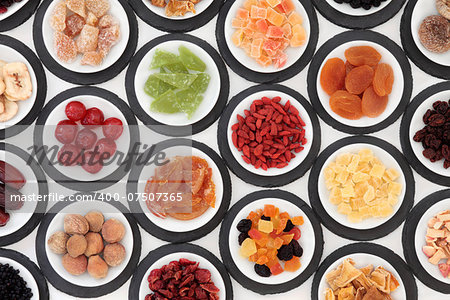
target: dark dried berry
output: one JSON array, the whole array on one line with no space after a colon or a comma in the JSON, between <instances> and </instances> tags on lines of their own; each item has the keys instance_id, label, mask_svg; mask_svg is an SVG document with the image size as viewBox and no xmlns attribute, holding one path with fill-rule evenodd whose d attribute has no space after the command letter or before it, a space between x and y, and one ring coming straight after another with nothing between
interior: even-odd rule
<instances>
[{"instance_id":1,"label":"dark dried berry","mask_svg":"<svg viewBox=\"0 0 450 300\"><path fill-rule=\"evenodd\" d=\"M248 219L243 219L238 223L236 228L241 232L246 233L251 229L252 225L252 221Z\"/></svg>"},{"instance_id":2,"label":"dark dried berry","mask_svg":"<svg viewBox=\"0 0 450 300\"><path fill-rule=\"evenodd\" d=\"M447 111L449 106L447 102L443 102L443 100L435 109L437 112L443 115L445 115Z\"/></svg>"},{"instance_id":3,"label":"dark dried berry","mask_svg":"<svg viewBox=\"0 0 450 300\"><path fill-rule=\"evenodd\" d=\"M242 245L243 241L248 238L249 238L249 236L247 232L243 232L241 233L240 233L238 237L238 241L239 245Z\"/></svg>"},{"instance_id":4,"label":"dark dried berry","mask_svg":"<svg viewBox=\"0 0 450 300\"><path fill-rule=\"evenodd\" d=\"M262 215L261 218L261 220L270 221L271 219L271 218L264 215Z\"/></svg>"},{"instance_id":5,"label":"dark dried berry","mask_svg":"<svg viewBox=\"0 0 450 300\"><path fill-rule=\"evenodd\" d=\"M436 112L430 109L428 109L424 115L423 118L423 122L426 124L430 123L429 122L429 118L430 118L432 114L436 113Z\"/></svg>"},{"instance_id":6,"label":"dark dried berry","mask_svg":"<svg viewBox=\"0 0 450 300\"><path fill-rule=\"evenodd\" d=\"M444 163L444 165L443 165L445 169L446 169L450 168L450 160L445 160Z\"/></svg>"},{"instance_id":7,"label":"dark dried berry","mask_svg":"<svg viewBox=\"0 0 450 300\"><path fill-rule=\"evenodd\" d=\"M288 220L285 227L283 231L286 232L288 232L292 230L295 226L292 222L291 220Z\"/></svg>"},{"instance_id":8,"label":"dark dried berry","mask_svg":"<svg viewBox=\"0 0 450 300\"><path fill-rule=\"evenodd\" d=\"M413 138L414 141L418 142L422 142L422 140L423 140L427 133L427 132L426 128L424 128L420 130L416 132L416 133Z\"/></svg>"},{"instance_id":9,"label":"dark dried berry","mask_svg":"<svg viewBox=\"0 0 450 300\"><path fill-rule=\"evenodd\" d=\"M426 148L428 149L423 150L423 152L422 152L425 158L430 159L432 159L436 154L435 150L431 148Z\"/></svg>"},{"instance_id":10,"label":"dark dried berry","mask_svg":"<svg viewBox=\"0 0 450 300\"><path fill-rule=\"evenodd\" d=\"M292 249L293 251L293 255L299 257L301 257L303 254L303 249L298 242L299 241L293 240L292 240L289 245Z\"/></svg>"},{"instance_id":11,"label":"dark dried berry","mask_svg":"<svg viewBox=\"0 0 450 300\"><path fill-rule=\"evenodd\" d=\"M442 114L437 113L432 115L429 118L429 122L428 124L433 127L437 127L445 125L446 119Z\"/></svg>"},{"instance_id":12,"label":"dark dried berry","mask_svg":"<svg viewBox=\"0 0 450 300\"><path fill-rule=\"evenodd\" d=\"M278 251L277 256L279 260L285 261L289 261L293 256L293 250L291 246L289 245L283 245Z\"/></svg>"},{"instance_id":13,"label":"dark dried berry","mask_svg":"<svg viewBox=\"0 0 450 300\"><path fill-rule=\"evenodd\" d=\"M254 267L255 272L260 276L263 277L270 277L272 275L269 267L265 265L263 265L255 264Z\"/></svg>"},{"instance_id":14,"label":"dark dried berry","mask_svg":"<svg viewBox=\"0 0 450 300\"><path fill-rule=\"evenodd\" d=\"M446 160L450 160L450 146L448 145L443 145L442 148L441 152L444 159L445 158Z\"/></svg>"}]
</instances>

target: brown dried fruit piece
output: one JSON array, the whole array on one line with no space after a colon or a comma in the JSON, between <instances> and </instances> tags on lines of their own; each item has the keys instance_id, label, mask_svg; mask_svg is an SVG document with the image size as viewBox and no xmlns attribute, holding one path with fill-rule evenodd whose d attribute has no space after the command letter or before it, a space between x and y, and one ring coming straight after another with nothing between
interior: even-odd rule
<instances>
[{"instance_id":1,"label":"brown dried fruit piece","mask_svg":"<svg viewBox=\"0 0 450 300\"><path fill-rule=\"evenodd\" d=\"M66 270L68 272L73 275L80 275L84 273L86 271L87 267L87 258L83 255L81 255L75 258L71 257L69 254L65 254L62 259L62 262L63 266Z\"/></svg>"},{"instance_id":2,"label":"brown dried fruit piece","mask_svg":"<svg viewBox=\"0 0 450 300\"><path fill-rule=\"evenodd\" d=\"M368 117L373 118L378 116L382 114L386 108L388 101L388 97L387 95L383 96L379 96L374 90L373 86L369 86L365 91L362 98L362 102L361 105L363 114Z\"/></svg>"},{"instance_id":3,"label":"brown dried fruit piece","mask_svg":"<svg viewBox=\"0 0 450 300\"><path fill-rule=\"evenodd\" d=\"M373 82L373 87L375 92L380 96L384 96L389 95L392 91L392 89L394 81L394 73L392 68L389 64L381 63L376 67Z\"/></svg>"},{"instance_id":4,"label":"brown dried fruit piece","mask_svg":"<svg viewBox=\"0 0 450 300\"><path fill-rule=\"evenodd\" d=\"M70 256L74 258L75 258L83 254L84 254L85 251L87 247L87 243L86 239L83 235L75 234L68 239L67 244L67 251Z\"/></svg>"},{"instance_id":5,"label":"brown dried fruit piece","mask_svg":"<svg viewBox=\"0 0 450 300\"><path fill-rule=\"evenodd\" d=\"M81 65L86 65L97 66L101 64L103 60L104 55L103 57L102 53L96 51L92 51L84 53L81 61Z\"/></svg>"},{"instance_id":6,"label":"brown dried fruit piece","mask_svg":"<svg viewBox=\"0 0 450 300\"><path fill-rule=\"evenodd\" d=\"M363 65L374 66L380 62L381 58L381 54L377 50L370 46L356 46L348 48L345 52L345 56L349 63L355 66L361 66Z\"/></svg>"},{"instance_id":7,"label":"brown dried fruit piece","mask_svg":"<svg viewBox=\"0 0 450 300\"><path fill-rule=\"evenodd\" d=\"M359 95L365 91L372 83L374 75L374 71L371 67L367 65L356 67L349 72L345 79L345 86L348 92L353 93L351 94Z\"/></svg>"},{"instance_id":8,"label":"brown dried fruit piece","mask_svg":"<svg viewBox=\"0 0 450 300\"><path fill-rule=\"evenodd\" d=\"M64 221L64 230L66 233L71 235L76 234L85 235L89 230L89 225L87 221L82 215L76 214L69 214L65 216Z\"/></svg>"},{"instance_id":9,"label":"brown dried fruit piece","mask_svg":"<svg viewBox=\"0 0 450 300\"><path fill-rule=\"evenodd\" d=\"M55 31L54 36L54 46L58 59L59 59L64 62L70 62L74 60L76 58L77 54L77 47L75 41L65 34L58 31Z\"/></svg>"},{"instance_id":10,"label":"brown dried fruit piece","mask_svg":"<svg viewBox=\"0 0 450 300\"><path fill-rule=\"evenodd\" d=\"M58 231L51 235L47 242L50 249L50 250L56 254L63 254L67 253L66 246L67 240L69 239L69 235L62 231Z\"/></svg>"},{"instance_id":11,"label":"brown dried fruit piece","mask_svg":"<svg viewBox=\"0 0 450 300\"><path fill-rule=\"evenodd\" d=\"M120 265L124 260L126 255L126 251L123 245L119 243L112 243L114 244L110 244L106 245L104 251L103 256L105 261L109 266L114 267Z\"/></svg>"},{"instance_id":12,"label":"brown dried fruit piece","mask_svg":"<svg viewBox=\"0 0 450 300\"><path fill-rule=\"evenodd\" d=\"M99 29L95 27L89 25L85 25L82 30L76 42L77 46L79 52L84 53L97 50L96 49L98 44L98 39Z\"/></svg>"},{"instance_id":13,"label":"brown dried fruit piece","mask_svg":"<svg viewBox=\"0 0 450 300\"><path fill-rule=\"evenodd\" d=\"M177 16L183 16L188 12L196 13L195 12L195 8L194 4L190 1L174 0L169 0L165 9L166 16L170 17Z\"/></svg>"},{"instance_id":14,"label":"brown dried fruit piece","mask_svg":"<svg viewBox=\"0 0 450 300\"><path fill-rule=\"evenodd\" d=\"M419 38L423 46L428 50L432 52L439 53L443 53L450 50L450 24L447 19L440 15L433 15L425 18L422 22L419 28L418 35L419 33Z\"/></svg>"},{"instance_id":15,"label":"brown dried fruit piece","mask_svg":"<svg viewBox=\"0 0 450 300\"><path fill-rule=\"evenodd\" d=\"M330 104L331 110L340 116L347 119L355 120L359 119L363 116L361 104L361 99L356 95L350 94L349 92L340 90L335 92L330 98Z\"/></svg>"},{"instance_id":16,"label":"brown dried fruit piece","mask_svg":"<svg viewBox=\"0 0 450 300\"><path fill-rule=\"evenodd\" d=\"M108 270L108 266L104 260L99 256L97 255L96 255L89 257L87 269L89 274L93 277L97 279L105 278L107 276Z\"/></svg>"},{"instance_id":17,"label":"brown dried fruit piece","mask_svg":"<svg viewBox=\"0 0 450 300\"><path fill-rule=\"evenodd\" d=\"M346 68L344 63L341 59L337 58L332 58L327 60L322 69L320 77L320 83L322 88L328 95L332 95L335 91L343 89L345 82Z\"/></svg>"},{"instance_id":18,"label":"brown dried fruit piece","mask_svg":"<svg viewBox=\"0 0 450 300\"><path fill-rule=\"evenodd\" d=\"M347 61L345 62L346 74L348 74L353 68L354 70L355 66L351 64Z\"/></svg>"},{"instance_id":19,"label":"brown dried fruit piece","mask_svg":"<svg viewBox=\"0 0 450 300\"><path fill-rule=\"evenodd\" d=\"M77 14L73 14L66 18L66 27L64 31L64 33L68 36L72 38L78 35L79 35L85 24L85 22L83 18Z\"/></svg>"},{"instance_id":20,"label":"brown dried fruit piece","mask_svg":"<svg viewBox=\"0 0 450 300\"><path fill-rule=\"evenodd\" d=\"M89 257L93 255L99 254L103 251L104 247L104 243L102 238L100 234L98 233L93 232L89 232L85 237L87 244L86 250L84 252L84 256L85 254L88 258Z\"/></svg>"},{"instance_id":21,"label":"brown dried fruit piece","mask_svg":"<svg viewBox=\"0 0 450 300\"><path fill-rule=\"evenodd\" d=\"M91 12L98 18L100 18L106 14L110 7L109 1L107 0L86 0L86 8Z\"/></svg>"},{"instance_id":22,"label":"brown dried fruit piece","mask_svg":"<svg viewBox=\"0 0 450 300\"><path fill-rule=\"evenodd\" d=\"M85 0L65 0L66 5L68 9L75 13L79 15L84 19L86 18Z\"/></svg>"},{"instance_id":23,"label":"brown dried fruit piece","mask_svg":"<svg viewBox=\"0 0 450 300\"><path fill-rule=\"evenodd\" d=\"M97 211L89 211L85 216L85 217L89 224L89 230L93 232L100 232L102 228L104 221L104 217L102 213Z\"/></svg>"},{"instance_id":24,"label":"brown dried fruit piece","mask_svg":"<svg viewBox=\"0 0 450 300\"><path fill-rule=\"evenodd\" d=\"M120 35L120 29L119 25L112 25L112 26L105 28L101 29L98 38L98 50L103 56L104 57L109 53L112 47L116 44L119 39Z\"/></svg>"},{"instance_id":25,"label":"brown dried fruit piece","mask_svg":"<svg viewBox=\"0 0 450 300\"><path fill-rule=\"evenodd\" d=\"M66 6L63 0L55 5L55 7L51 16L50 23L51 26L54 30L59 31L64 31L66 24L65 19L66 21Z\"/></svg>"},{"instance_id":26,"label":"brown dried fruit piece","mask_svg":"<svg viewBox=\"0 0 450 300\"><path fill-rule=\"evenodd\" d=\"M93 26L97 26L99 21L99 20L92 12L88 12L86 20L86 24Z\"/></svg>"},{"instance_id":27,"label":"brown dried fruit piece","mask_svg":"<svg viewBox=\"0 0 450 300\"><path fill-rule=\"evenodd\" d=\"M109 243L114 243L118 242L122 240L125 234L125 228L123 224L119 221L115 219L109 219L103 224L102 231L102 235L104 240Z\"/></svg>"},{"instance_id":28,"label":"brown dried fruit piece","mask_svg":"<svg viewBox=\"0 0 450 300\"><path fill-rule=\"evenodd\" d=\"M116 19L110 15L103 15L105 16L101 17L98 23L98 27L101 29L110 27L114 25L117 25L118 23Z\"/></svg>"}]
</instances>

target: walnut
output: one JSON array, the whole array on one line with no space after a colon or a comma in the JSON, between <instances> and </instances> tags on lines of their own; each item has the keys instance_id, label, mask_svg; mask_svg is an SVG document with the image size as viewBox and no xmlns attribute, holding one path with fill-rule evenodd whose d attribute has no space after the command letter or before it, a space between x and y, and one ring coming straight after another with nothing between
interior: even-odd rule
<instances>
[{"instance_id":1,"label":"walnut","mask_svg":"<svg viewBox=\"0 0 450 300\"><path fill-rule=\"evenodd\" d=\"M67 214L64 219L64 230L66 233L71 235L76 234L85 235L89 230L89 224L87 220L81 215L77 214Z\"/></svg>"}]
</instances>

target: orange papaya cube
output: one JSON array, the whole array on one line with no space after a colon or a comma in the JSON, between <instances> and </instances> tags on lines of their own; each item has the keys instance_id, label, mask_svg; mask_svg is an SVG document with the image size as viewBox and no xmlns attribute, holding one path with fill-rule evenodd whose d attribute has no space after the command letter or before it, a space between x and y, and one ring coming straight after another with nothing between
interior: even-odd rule
<instances>
[{"instance_id":1,"label":"orange papaya cube","mask_svg":"<svg viewBox=\"0 0 450 300\"><path fill-rule=\"evenodd\" d=\"M256 262L256 264L262 265L266 264L269 260L268 260L267 256L260 256Z\"/></svg>"},{"instance_id":2,"label":"orange papaya cube","mask_svg":"<svg viewBox=\"0 0 450 300\"><path fill-rule=\"evenodd\" d=\"M287 23L282 26L283 33L284 31L284 36L288 38L291 38L292 34L292 28L290 24L288 23Z\"/></svg>"},{"instance_id":3,"label":"orange papaya cube","mask_svg":"<svg viewBox=\"0 0 450 300\"><path fill-rule=\"evenodd\" d=\"M252 37L254 39L262 39L264 41L266 39L266 35L263 33L259 32L255 32Z\"/></svg>"},{"instance_id":4,"label":"orange papaya cube","mask_svg":"<svg viewBox=\"0 0 450 300\"><path fill-rule=\"evenodd\" d=\"M268 249L266 255L267 256L269 260L278 260L277 257L277 251L278 253L277 249Z\"/></svg>"},{"instance_id":5,"label":"orange papaya cube","mask_svg":"<svg viewBox=\"0 0 450 300\"><path fill-rule=\"evenodd\" d=\"M279 234L281 234L286 226L287 222L288 219L282 218L284 219L280 219L280 221L277 227L276 233Z\"/></svg>"},{"instance_id":6,"label":"orange papaya cube","mask_svg":"<svg viewBox=\"0 0 450 300\"><path fill-rule=\"evenodd\" d=\"M293 224L293 225L297 226L302 225L304 224L304 220L302 216L295 216L297 217L293 217L291 220Z\"/></svg>"},{"instance_id":7,"label":"orange papaya cube","mask_svg":"<svg viewBox=\"0 0 450 300\"><path fill-rule=\"evenodd\" d=\"M273 53L271 56L276 53L276 52L280 47L282 42L271 39L267 39L263 44L263 50L267 52L268 54L269 52Z\"/></svg>"},{"instance_id":8,"label":"orange papaya cube","mask_svg":"<svg viewBox=\"0 0 450 300\"><path fill-rule=\"evenodd\" d=\"M255 240L255 243L260 247L265 247L267 244L269 240L269 237L265 236L264 235L261 239L257 240Z\"/></svg>"},{"instance_id":9,"label":"orange papaya cube","mask_svg":"<svg viewBox=\"0 0 450 300\"><path fill-rule=\"evenodd\" d=\"M274 8L275 11L281 14L285 14L285 12L281 4L281 3L276 6Z\"/></svg>"},{"instance_id":10,"label":"orange papaya cube","mask_svg":"<svg viewBox=\"0 0 450 300\"><path fill-rule=\"evenodd\" d=\"M281 5L283 8L285 13L288 14L295 10L295 6L292 0L281 0Z\"/></svg>"},{"instance_id":11,"label":"orange papaya cube","mask_svg":"<svg viewBox=\"0 0 450 300\"><path fill-rule=\"evenodd\" d=\"M234 32L231 37L231 40L235 46L240 47L244 37L244 33L242 29L239 29Z\"/></svg>"},{"instance_id":12,"label":"orange papaya cube","mask_svg":"<svg viewBox=\"0 0 450 300\"><path fill-rule=\"evenodd\" d=\"M249 18L250 13L248 9L243 8L239 8L236 13L236 18L242 20L248 20Z\"/></svg>"},{"instance_id":13,"label":"orange papaya cube","mask_svg":"<svg viewBox=\"0 0 450 300\"><path fill-rule=\"evenodd\" d=\"M257 6L258 4L258 0L246 0L243 4L243 8L246 10L250 11L252 6L255 5Z\"/></svg>"},{"instance_id":14,"label":"orange papaya cube","mask_svg":"<svg viewBox=\"0 0 450 300\"><path fill-rule=\"evenodd\" d=\"M293 34L290 41L290 46L293 47L298 47L304 45L306 41L306 33L305 29L300 25L298 24L292 27Z\"/></svg>"},{"instance_id":15,"label":"orange papaya cube","mask_svg":"<svg viewBox=\"0 0 450 300\"><path fill-rule=\"evenodd\" d=\"M249 256L249 261L254 262L256 262L258 259L258 255L256 254L252 254L254 255Z\"/></svg>"},{"instance_id":16,"label":"orange papaya cube","mask_svg":"<svg viewBox=\"0 0 450 300\"><path fill-rule=\"evenodd\" d=\"M298 270L301 266L300 258L295 256L290 260L285 262L284 266L284 270L290 272L294 272Z\"/></svg>"},{"instance_id":17,"label":"orange papaya cube","mask_svg":"<svg viewBox=\"0 0 450 300\"><path fill-rule=\"evenodd\" d=\"M269 3L265 0L260 0L259 3L259 5L258 6L262 8L266 8L270 7Z\"/></svg>"},{"instance_id":18,"label":"orange papaya cube","mask_svg":"<svg viewBox=\"0 0 450 300\"><path fill-rule=\"evenodd\" d=\"M267 19L269 22L275 26L280 26L283 24L284 18L283 14L281 14L275 11L273 8L269 7L267 10Z\"/></svg>"},{"instance_id":19,"label":"orange papaya cube","mask_svg":"<svg viewBox=\"0 0 450 300\"><path fill-rule=\"evenodd\" d=\"M266 67L271 65L272 63L272 62L271 58L266 55L263 55L263 54L257 59L258 65L259 63L262 67Z\"/></svg>"},{"instance_id":20,"label":"orange papaya cube","mask_svg":"<svg viewBox=\"0 0 450 300\"><path fill-rule=\"evenodd\" d=\"M281 274L284 270L283 269L279 263L278 261L277 263L273 265L270 268L270 272L271 270L272 275L277 275Z\"/></svg>"},{"instance_id":21,"label":"orange papaya cube","mask_svg":"<svg viewBox=\"0 0 450 300\"><path fill-rule=\"evenodd\" d=\"M283 241L283 245L288 245L292 240L294 236L294 234L287 234L285 235L281 235L280 237Z\"/></svg>"},{"instance_id":22,"label":"orange papaya cube","mask_svg":"<svg viewBox=\"0 0 450 300\"><path fill-rule=\"evenodd\" d=\"M250 17L253 19L266 19L267 17L267 10L266 8L262 8L255 5L254 4L251 8Z\"/></svg>"},{"instance_id":23,"label":"orange papaya cube","mask_svg":"<svg viewBox=\"0 0 450 300\"><path fill-rule=\"evenodd\" d=\"M261 248L257 250L257 253L259 257L267 254L268 251L267 248Z\"/></svg>"},{"instance_id":24,"label":"orange papaya cube","mask_svg":"<svg viewBox=\"0 0 450 300\"><path fill-rule=\"evenodd\" d=\"M277 68L282 68L286 63L288 58L287 54L282 51L279 50L276 55L272 58L274 66ZM282 220L286 220L287 223L287 221L286 219L282 219Z\"/></svg>"},{"instance_id":25,"label":"orange papaya cube","mask_svg":"<svg viewBox=\"0 0 450 300\"><path fill-rule=\"evenodd\" d=\"M279 261L277 257L276 256L277 250L273 250L275 251L275 256L274 258L270 258L268 255L269 260L266 264L269 268L270 268L275 265L279 263ZM269 254L270 250L269 250L268 254Z\"/></svg>"},{"instance_id":26,"label":"orange papaya cube","mask_svg":"<svg viewBox=\"0 0 450 300\"><path fill-rule=\"evenodd\" d=\"M294 11L294 12L291 13L288 18L288 22L293 26L297 25L298 24L302 24L303 22L303 17L302 19L301 15Z\"/></svg>"},{"instance_id":27,"label":"orange papaya cube","mask_svg":"<svg viewBox=\"0 0 450 300\"><path fill-rule=\"evenodd\" d=\"M282 38L284 33L281 27L273 26L269 26L267 31L266 36L270 38Z\"/></svg>"},{"instance_id":28,"label":"orange papaya cube","mask_svg":"<svg viewBox=\"0 0 450 300\"><path fill-rule=\"evenodd\" d=\"M270 204L266 204L265 206L264 204L264 215L267 217L271 217L271 218L275 217L275 212L276 214L275 207L275 206Z\"/></svg>"},{"instance_id":29,"label":"orange papaya cube","mask_svg":"<svg viewBox=\"0 0 450 300\"><path fill-rule=\"evenodd\" d=\"M254 228L253 228L248 231L248 235L249 235L251 239L256 240L258 240L262 238L263 236L261 232Z\"/></svg>"},{"instance_id":30,"label":"orange papaya cube","mask_svg":"<svg viewBox=\"0 0 450 300\"><path fill-rule=\"evenodd\" d=\"M282 1L280 0L266 0L266 1L269 5L269 6L273 8L279 5L279 3L280 5Z\"/></svg>"},{"instance_id":31,"label":"orange papaya cube","mask_svg":"<svg viewBox=\"0 0 450 300\"><path fill-rule=\"evenodd\" d=\"M263 39L259 38L260 39L255 39L252 41L251 50L250 56L253 58L258 58L261 56L262 48Z\"/></svg>"},{"instance_id":32,"label":"orange papaya cube","mask_svg":"<svg viewBox=\"0 0 450 300\"><path fill-rule=\"evenodd\" d=\"M251 20L247 25L244 30L244 34L250 38L253 38L254 35L257 30L256 24L254 20ZM258 215L257 213L256 215Z\"/></svg>"},{"instance_id":33,"label":"orange papaya cube","mask_svg":"<svg viewBox=\"0 0 450 300\"><path fill-rule=\"evenodd\" d=\"M265 19L260 19L256 21L256 25L259 32L266 34L268 27L268 25Z\"/></svg>"},{"instance_id":34,"label":"orange papaya cube","mask_svg":"<svg viewBox=\"0 0 450 300\"><path fill-rule=\"evenodd\" d=\"M281 248L281 245L282 247L284 241L283 240L282 238L278 237L276 239L275 237L274 244L275 249L277 249Z\"/></svg>"},{"instance_id":35,"label":"orange papaya cube","mask_svg":"<svg viewBox=\"0 0 450 300\"><path fill-rule=\"evenodd\" d=\"M232 23L232 28L239 29L241 29L246 27L248 23L248 20L244 20L236 18L233 18Z\"/></svg>"},{"instance_id":36,"label":"orange papaya cube","mask_svg":"<svg viewBox=\"0 0 450 300\"><path fill-rule=\"evenodd\" d=\"M280 49L278 50L283 51L290 45L290 39L284 38L278 40L282 43L281 44Z\"/></svg>"},{"instance_id":37,"label":"orange papaya cube","mask_svg":"<svg viewBox=\"0 0 450 300\"><path fill-rule=\"evenodd\" d=\"M251 49L251 39L247 36L246 35L241 43L241 46L240 47L244 49L244 51L248 54L246 55L250 55Z\"/></svg>"},{"instance_id":38,"label":"orange papaya cube","mask_svg":"<svg viewBox=\"0 0 450 300\"><path fill-rule=\"evenodd\" d=\"M266 248L271 249L276 249L275 246L275 239L271 238L269 238L266 244Z\"/></svg>"},{"instance_id":39,"label":"orange papaya cube","mask_svg":"<svg viewBox=\"0 0 450 300\"><path fill-rule=\"evenodd\" d=\"M283 218L290 219L290 215L286 212L281 213L279 215L280 219L285 219Z\"/></svg>"}]
</instances>

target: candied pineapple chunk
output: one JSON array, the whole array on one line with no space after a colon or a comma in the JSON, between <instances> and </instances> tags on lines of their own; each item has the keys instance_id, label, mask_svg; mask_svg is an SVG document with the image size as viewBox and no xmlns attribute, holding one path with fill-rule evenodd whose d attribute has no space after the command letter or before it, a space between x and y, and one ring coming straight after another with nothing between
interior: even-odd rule
<instances>
[{"instance_id":1,"label":"candied pineapple chunk","mask_svg":"<svg viewBox=\"0 0 450 300\"><path fill-rule=\"evenodd\" d=\"M338 164L347 165L345 166L349 165L352 159L352 154L350 153L344 153L339 155L338 155L336 159L336 163Z\"/></svg>"},{"instance_id":2,"label":"candied pineapple chunk","mask_svg":"<svg viewBox=\"0 0 450 300\"><path fill-rule=\"evenodd\" d=\"M332 204L337 205L341 203L343 198L342 195L341 188L335 187L334 187L331 192L330 197L330 199L329 199Z\"/></svg>"},{"instance_id":3,"label":"candied pineapple chunk","mask_svg":"<svg viewBox=\"0 0 450 300\"><path fill-rule=\"evenodd\" d=\"M345 185L341 190L342 197L347 198L355 197L355 193L354 188L352 185L348 184L349 185Z\"/></svg>"},{"instance_id":4,"label":"candied pineapple chunk","mask_svg":"<svg viewBox=\"0 0 450 300\"><path fill-rule=\"evenodd\" d=\"M353 182L357 183L362 182L366 182L370 179L370 175L366 173L358 171L358 172L355 173L352 178Z\"/></svg>"},{"instance_id":5,"label":"candied pineapple chunk","mask_svg":"<svg viewBox=\"0 0 450 300\"><path fill-rule=\"evenodd\" d=\"M388 169L387 169L385 173L387 176L391 181L395 181L400 175L398 171L392 168Z\"/></svg>"},{"instance_id":6,"label":"candied pineapple chunk","mask_svg":"<svg viewBox=\"0 0 450 300\"><path fill-rule=\"evenodd\" d=\"M380 178L384 175L385 170L385 166L384 165L376 164L372 167L372 169L369 174L370 176Z\"/></svg>"},{"instance_id":7,"label":"candied pineapple chunk","mask_svg":"<svg viewBox=\"0 0 450 300\"><path fill-rule=\"evenodd\" d=\"M343 202L338 205L338 212L345 215L349 215L352 211L352 207L348 204Z\"/></svg>"},{"instance_id":8,"label":"candied pineapple chunk","mask_svg":"<svg viewBox=\"0 0 450 300\"><path fill-rule=\"evenodd\" d=\"M352 211L348 216L348 220L352 223L358 223L362 221L362 217L360 213L358 212Z\"/></svg>"},{"instance_id":9,"label":"candied pineapple chunk","mask_svg":"<svg viewBox=\"0 0 450 300\"><path fill-rule=\"evenodd\" d=\"M347 171L351 173L355 173L357 170L360 159L360 156L358 155L353 155L350 163L347 168Z\"/></svg>"},{"instance_id":10,"label":"candied pineapple chunk","mask_svg":"<svg viewBox=\"0 0 450 300\"><path fill-rule=\"evenodd\" d=\"M368 186L368 188L363 197L364 201L367 203L368 203L374 199L375 197L375 191L373 186Z\"/></svg>"},{"instance_id":11,"label":"candied pineapple chunk","mask_svg":"<svg viewBox=\"0 0 450 300\"><path fill-rule=\"evenodd\" d=\"M336 175L336 179L335 179L337 182L342 184L346 182L349 175L350 175L348 171L344 170L343 171L339 173Z\"/></svg>"},{"instance_id":12,"label":"candied pineapple chunk","mask_svg":"<svg viewBox=\"0 0 450 300\"><path fill-rule=\"evenodd\" d=\"M361 162L368 162L372 160L373 158L373 154L372 150L368 149L361 149L358 153L358 154L360 157Z\"/></svg>"},{"instance_id":13,"label":"candied pineapple chunk","mask_svg":"<svg viewBox=\"0 0 450 300\"><path fill-rule=\"evenodd\" d=\"M389 183L388 192L398 196L401 193L402 189L402 185L399 183L393 182L391 182Z\"/></svg>"}]
</instances>

